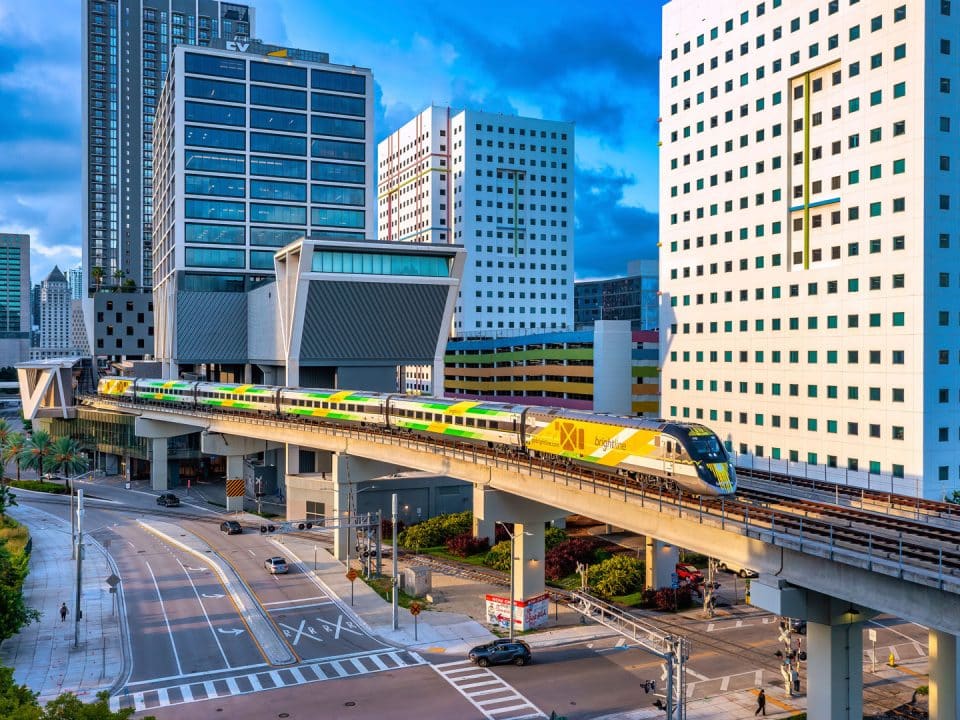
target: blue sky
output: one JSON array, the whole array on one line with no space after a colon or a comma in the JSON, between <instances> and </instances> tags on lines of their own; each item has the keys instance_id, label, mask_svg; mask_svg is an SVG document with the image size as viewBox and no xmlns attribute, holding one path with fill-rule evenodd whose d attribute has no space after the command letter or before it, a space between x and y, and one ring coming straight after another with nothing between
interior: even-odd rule
<instances>
[{"instance_id":1,"label":"blue sky","mask_svg":"<svg viewBox=\"0 0 960 720\"><path fill-rule=\"evenodd\" d=\"M332 62L372 67L377 87L376 133L378 141L431 103L576 122L576 272L578 279L623 275L628 259L656 257L657 215L657 85L661 4L660 0L572 2L409 2L362 0L332 3L303 0L251 0L257 11L257 35L264 41L329 52ZM0 0L0 231L32 234L31 274L37 282L56 264L66 268L80 263L81 214L80 0Z\"/></svg>"}]
</instances>

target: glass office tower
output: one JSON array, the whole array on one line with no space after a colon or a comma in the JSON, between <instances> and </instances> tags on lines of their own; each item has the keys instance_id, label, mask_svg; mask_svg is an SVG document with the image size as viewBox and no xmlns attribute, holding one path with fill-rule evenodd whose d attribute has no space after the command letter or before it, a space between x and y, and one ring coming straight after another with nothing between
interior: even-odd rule
<instances>
[{"instance_id":1,"label":"glass office tower","mask_svg":"<svg viewBox=\"0 0 960 720\"><path fill-rule=\"evenodd\" d=\"M375 234L373 200L373 78L368 69L330 64L326 54L249 42L230 51L221 40L222 48L177 48L158 104L155 161L156 243L154 249L157 358L169 362L178 360L177 335L189 327L199 332L222 333L222 344L209 347L209 362L239 362L239 342L232 346L209 309L217 306L221 319L229 303L246 303L243 294L274 274L273 256L276 250L305 235L363 239Z\"/></svg>"},{"instance_id":2,"label":"glass office tower","mask_svg":"<svg viewBox=\"0 0 960 720\"><path fill-rule=\"evenodd\" d=\"M83 243L84 295L126 282L147 290L153 285L151 259L153 236L153 174L152 157L155 108L173 49L179 45L207 45L213 38L248 38L254 31L254 10L246 5L210 0L84 0L82 9L84 146L83 175Z\"/></svg>"}]
</instances>

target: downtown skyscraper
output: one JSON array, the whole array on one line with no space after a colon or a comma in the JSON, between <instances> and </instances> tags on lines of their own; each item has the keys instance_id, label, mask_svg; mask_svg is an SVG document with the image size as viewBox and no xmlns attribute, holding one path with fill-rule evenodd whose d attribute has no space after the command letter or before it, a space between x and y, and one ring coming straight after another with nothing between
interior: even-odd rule
<instances>
[{"instance_id":1,"label":"downtown skyscraper","mask_svg":"<svg viewBox=\"0 0 960 720\"><path fill-rule=\"evenodd\" d=\"M153 240L153 129L156 105L175 45L208 45L213 38L246 39L254 32L254 10L247 5L210 0L84 0L82 9L83 65L83 263L85 295L104 287L126 284L147 290L153 286L151 259Z\"/></svg>"}]
</instances>

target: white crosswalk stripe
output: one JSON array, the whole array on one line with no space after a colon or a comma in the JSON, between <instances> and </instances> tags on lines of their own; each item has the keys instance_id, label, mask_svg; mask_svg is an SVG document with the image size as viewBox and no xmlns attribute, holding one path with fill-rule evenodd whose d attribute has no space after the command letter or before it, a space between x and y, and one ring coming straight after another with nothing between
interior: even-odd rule
<instances>
[{"instance_id":1,"label":"white crosswalk stripe","mask_svg":"<svg viewBox=\"0 0 960 720\"><path fill-rule=\"evenodd\" d=\"M432 666L434 670L462 695L489 720L513 720L547 718L546 714L511 686L488 669L475 666L468 659Z\"/></svg>"},{"instance_id":2,"label":"white crosswalk stripe","mask_svg":"<svg viewBox=\"0 0 960 720\"><path fill-rule=\"evenodd\" d=\"M365 655L345 661L320 661L286 669L284 673L274 670L266 670L209 681L197 681L145 691L122 694L111 698L110 705L114 711L124 707L132 707L139 711L231 695L240 695L270 689L323 681L333 678L360 675L422 665L426 662L416 653L404 651L392 651Z\"/></svg>"}]
</instances>

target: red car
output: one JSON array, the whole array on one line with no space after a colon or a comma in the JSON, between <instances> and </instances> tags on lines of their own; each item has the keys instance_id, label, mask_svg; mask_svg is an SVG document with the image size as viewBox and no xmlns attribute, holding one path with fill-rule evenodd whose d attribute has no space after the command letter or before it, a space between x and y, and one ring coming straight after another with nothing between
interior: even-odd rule
<instances>
[{"instance_id":1,"label":"red car","mask_svg":"<svg viewBox=\"0 0 960 720\"><path fill-rule=\"evenodd\" d=\"M680 581L698 585L704 583L704 578L702 572L694 566L689 564L678 563L676 566L676 573Z\"/></svg>"}]
</instances>

